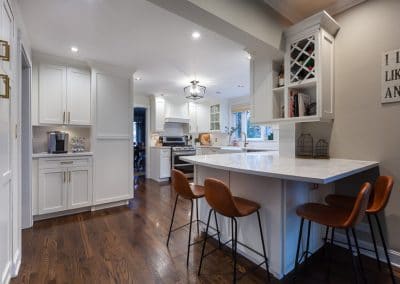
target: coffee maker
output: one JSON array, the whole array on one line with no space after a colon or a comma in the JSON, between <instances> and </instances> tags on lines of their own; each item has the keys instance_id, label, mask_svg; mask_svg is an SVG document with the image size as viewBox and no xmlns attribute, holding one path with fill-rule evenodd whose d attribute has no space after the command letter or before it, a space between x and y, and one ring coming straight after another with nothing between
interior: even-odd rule
<instances>
[{"instance_id":1,"label":"coffee maker","mask_svg":"<svg viewBox=\"0 0 400 284\"><path fill-rule=\"evenodd\" d=\"M67 132L59 131L49 131L51 132L47 132L48 136L48 153L54 154L58 154L67 153L68 151L68 147L69 135Z\"/></svg>"}]
</instances>

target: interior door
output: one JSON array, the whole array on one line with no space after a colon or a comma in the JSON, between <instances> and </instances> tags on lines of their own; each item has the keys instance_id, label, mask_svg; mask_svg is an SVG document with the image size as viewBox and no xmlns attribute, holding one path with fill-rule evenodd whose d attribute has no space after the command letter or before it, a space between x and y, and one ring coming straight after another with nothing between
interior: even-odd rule
<instances>
[{"instance_id":1,"label":"interior door","mask_svg":"<svg viewBox=\"0 0 400 284\"><path fill-rule=\"evenodd\" d=\"M42 169L39 173L39 193L38 197L39 201L39 214L44 214L56 212L68 209L67 208L67 172L62 169Z\"/></svg>"},{"instance_id":2,"label":"interior door","mask_svg":"<svg viewBox=\"0 0 400 284\"><path fill-rule=\"evenodd\" d=\"M66 119L65 101L66 99L66 67L62 66L46 64L40 64L39 69L39 123L46 124L64 124Z\"/></svg>"},{"instance_id":3,"label":"interior door","mask_svg":"<svg viewBox=\"0 0 400 284\"><path fill-rule=\"evenodd\" d=\"M67 113L68 111L67 119L68 119L67 123L74 125L91 125L91 89L90 84L91 76L89 71L72 68L67 68Z\"/></svg>"},{"instance_id":4,"label":"interior door","mask_svg":"<svg viewBox=\"0 0 400 284\"><path fill-rule=\"evenodd\" d=\"M75 168L70 168L68 174L68 209L80 208L81 207L90 206L92 203L92 176L90 167L79 167Z\"/></svg>"}]
</instances>

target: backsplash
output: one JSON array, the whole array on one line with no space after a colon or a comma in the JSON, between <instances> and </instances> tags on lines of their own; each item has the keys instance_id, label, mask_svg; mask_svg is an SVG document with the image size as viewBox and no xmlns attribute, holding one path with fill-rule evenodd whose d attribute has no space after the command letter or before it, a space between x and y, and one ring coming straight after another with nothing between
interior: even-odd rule
<instances>
[{"instance_id":1,"label":"backsplash","mask_svg":"<svg viewBox=\"0 0 400 284\"><path fill-rule=\"evenodd\" d=\"M90 127L82 127L60 126L54 126L56 127L48 126L33 126L33 133L32 131L33 138L32 142L33 146L33 153L38 153L47 152L47 132L52 131L64 131L69 133L68 151L71 151L72 145L71 141L73 137L80 137L84 138L85 151L90 151L90 143L91 131Z\"/></svg>"}]
</instances>

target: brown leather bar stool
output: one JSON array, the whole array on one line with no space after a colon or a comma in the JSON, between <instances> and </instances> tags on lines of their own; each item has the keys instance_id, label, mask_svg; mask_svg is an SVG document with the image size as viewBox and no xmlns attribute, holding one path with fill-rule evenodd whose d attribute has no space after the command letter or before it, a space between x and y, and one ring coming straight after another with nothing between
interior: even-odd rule
<instances>
[{"instance_id":1,"label":"brown leather bar stool","mask_svg":"<svg viewBox=\"0 0 400 284\"><path fill-rule=\"evenodd\" d=\"M389 269L391 277L393 283L395 283L395 279L389 256L381 225L379 219L378 214L384 210L388 202L394 184L393 177L389 176L379 176L376 181L373 187L370 197L368 206L366 210L366 213L370 229L374 247L375 254L379 269L381 269L381 266L373 227L372 225L371 216L374 216L377 224L386 259ZM349 210L352 208L355 202L355 198L348 196L332 194L327 196L325 200L328 205L338 207ZM332 243L334 240L332 237L331 239Z\"/></svg>"},{"instance_id":2,"label":"brown leather bar stool","mask_svg":"<svg viewBox=\"0 0 400 284\"><path fill-rule=\"evenodd\" d=\"M197 232L199 235L199 222L205 224L197 217L199 216L198 209L198 199L204 197L205 193L204 186L195 185L190 183L184 173L178 170L172 169L171 176L172 186L175 190L177 194L176 197L172 215L168 236L166 245L169 246L169 242L171 233L188 225L189 225L189 235L187 247L187 267L189 263L190 246L202 242L199 241L192 243L191 242L192 222L197 222ZM173 229L172 228L174 220L177 203L180 196L185 199L191 201L191 207L190 222L186 224ZM193 200L197 201L196 202L196 220L193 220ZM216 214L214 214L218 239L220 244L220 238L217 220Z\"/></svg>"},{"instance_id":3,"label":"brown leather bar stool","mask_svg":"<svg viewBox=\"0 0 400 284\"><path fill-rule=\"evenodd\" d=\"M231 219L231 224L232 228L231 233L231 240L229 240L222 245L225 245L230 242L232 243L233 269L233 283L236 283L237 278L236 274L237 254L237 244L241 245L258 255L264 258L264 261L254 267L257 268L265 263L268 276L268 280L270 280L268 260L265 247L259 210L260 206L259 204L243 198L232 196L230 189L223 182L216 179L209 178L205 180L205 197L211 208L209 211L206 230L206 236L204 240L202 250L198 273L200 275L202 266L203 258L213 253L216 249L204 255L208 234L209 225L212 212L217 212L222 215ZM236 218L249 216L254 213L257 213L259 227L263 254L258 252L237 240L237 222Z\"/></svg>"},{"instance_id":4,"label":"brown leather bar stool","mask_svg":"<svg viewBox=\"0 0 400 284\"><path fill-rule=\"evenodd\" d=\"M371 185L368 183L364 183L361 188L356 198L351 210L343 210L343 208L336 207L315 203L307 203L302 205L297 208L296 213L301 219L295 262L295 276L297 275L299 262L299 256L304 220L308 220L308 228L306 246L306 250L303 254L305 257L306 266L309 253L309 242L310 238L311 222L313 222L332 228L332 233L335 228L344 229L346 233L348 248L351 254L356 283L358 283L357 270L353 255L352 246L349 234L349 230L352 231L354 238L360 266L365 283L366 282L361 260L358 242L355 233L354 227L362 221L366 211L371 190Z\"/></svg>"}]
</instances>

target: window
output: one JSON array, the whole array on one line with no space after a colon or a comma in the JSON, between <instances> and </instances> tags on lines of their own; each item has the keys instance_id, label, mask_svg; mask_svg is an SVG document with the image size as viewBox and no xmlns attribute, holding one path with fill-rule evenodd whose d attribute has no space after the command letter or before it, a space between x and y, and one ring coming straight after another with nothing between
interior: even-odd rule
<instances>
[{"instance_id":1,"label":"window","mask_svg":"<svg viewBox=\"0 0 400 284\"><path fill-rule=\"evenodd\" d=\"M251 122L251 110L234 110L232 113L232 125L235 129L232 135L232 139L241 141L243 137L242 138L242 133L246 134L249 141L276 141L279 136L275 133L278 128L276 126L274 127L270 125L264 126L266 125L256 125Z\"/></svg>"},{"instance_id":2,"label":"window","mask_svg":"<svg viewBox=\"0 0 400 284\"><path fill-rule=\"evenodd\" d=\"M232 136L236 139L241 140L241 136L243 132L246 134L248 139L251 140L263 140L262 131L262 127L258 125L255 125L251 123L251 114L249 110L245 110L247 111L234 112L232 113L233 117L232 122L233 120L233 127L236 128L236 129Z\"/></svg>"}]
</instances>

